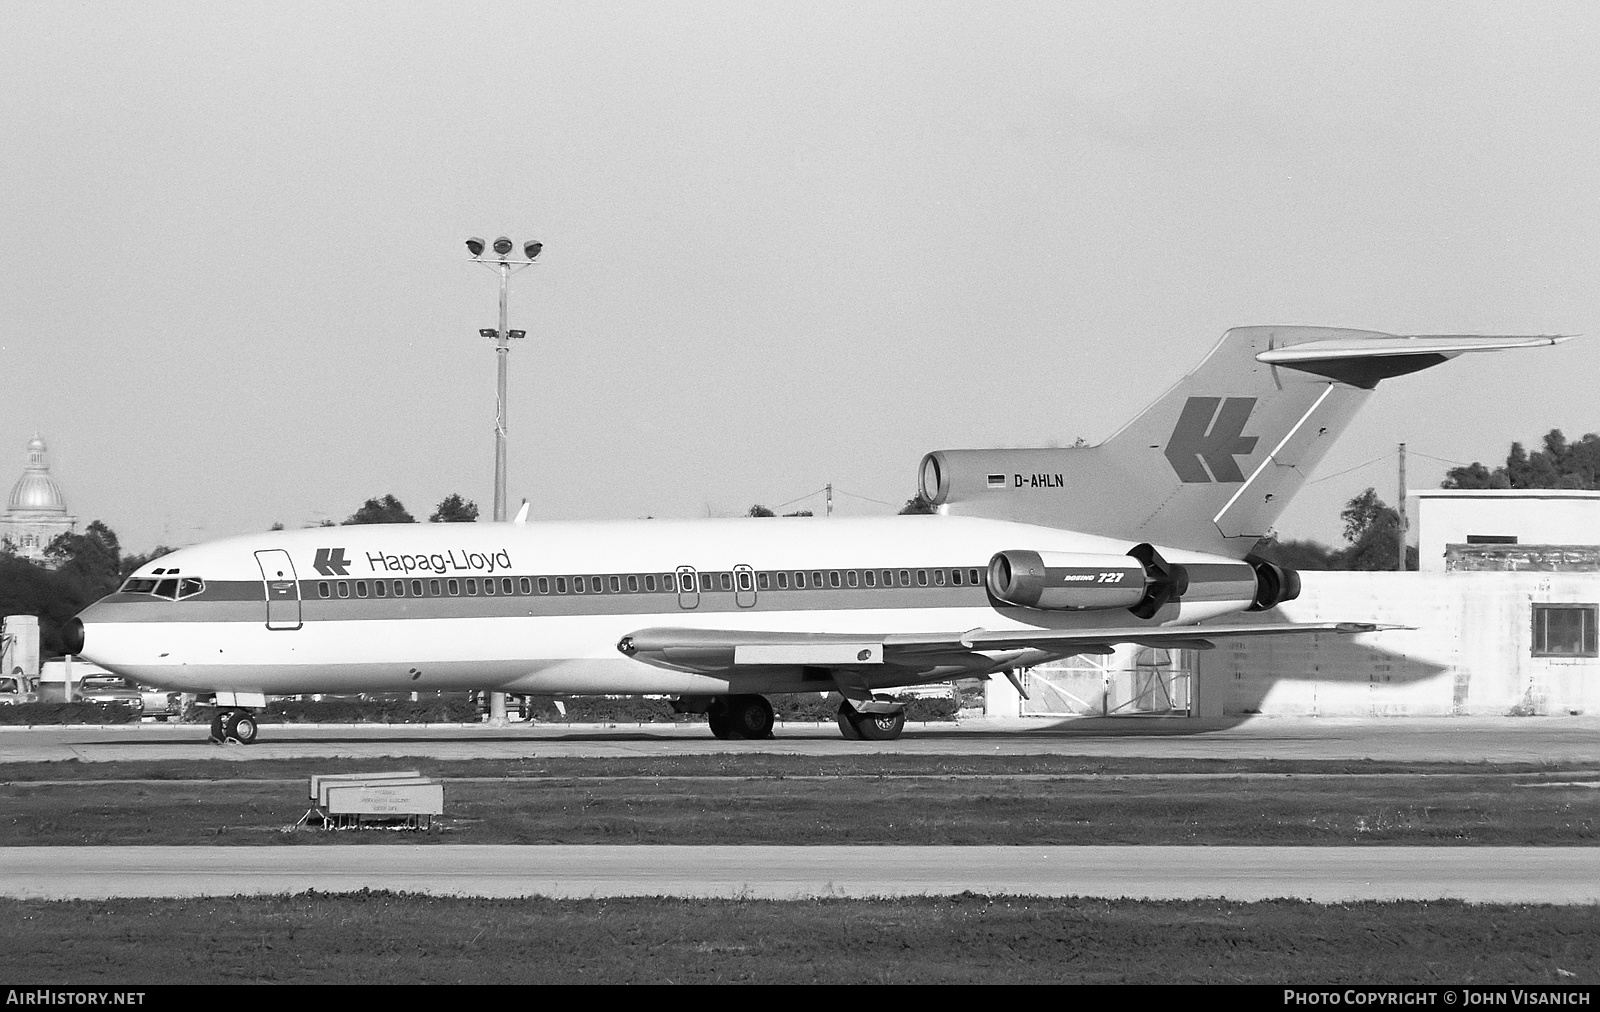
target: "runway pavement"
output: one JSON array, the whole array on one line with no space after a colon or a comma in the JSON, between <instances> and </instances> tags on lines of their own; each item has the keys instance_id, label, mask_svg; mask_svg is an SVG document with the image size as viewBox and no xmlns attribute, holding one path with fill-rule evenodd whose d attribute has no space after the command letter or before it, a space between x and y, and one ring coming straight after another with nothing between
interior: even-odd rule
<instances>
[{"instance_id":1,"label":"runway pavement","mask_svg":"<svg viewBox=\"0 0 1600 1012\"><path fill-rule=\"evenodd\" d=\"M758 753L827 756L892 753L926 755L1063 755L1213 759L1372 760L1399 762L1527 762L1568 764L1600 762L1600 717L1533 718L1257 718L1243 721L1172 718L1079 719L1063 721L987 719L950 724L909 725L904 738L891 743L847 742L831 724L780 725L772 741L717 741L702 724L593 726L545 724L419 726L401 725L262 725L259 741L251 746L208 744L206 726L156 724L55 728L0 727L0 763L74 759L86 762L223 758L227 760L419 757L442 759L497 759L573 757L632 758L673 755Z\"/></svg>"},{"instance_id":2,"label":"runway pavement","mask_svg":"<svg viewBox=\"0 0 1600 1012\"><path fill-rule=\"evenodd\" d=\"M1323 902L1456 899L1478 903L1592 904L1600 901L1600 848L1318 847L1084 847L448 846L214 847L106 847L6 848L0 870L0 895L17 898L80 899L163 896L181 897L384 889L437 895L564 898L654 896L784 899L961 894L1116 897L1164 899L1219 898L1245 902L1286 897Z\"/></svg>"}]
</instances>

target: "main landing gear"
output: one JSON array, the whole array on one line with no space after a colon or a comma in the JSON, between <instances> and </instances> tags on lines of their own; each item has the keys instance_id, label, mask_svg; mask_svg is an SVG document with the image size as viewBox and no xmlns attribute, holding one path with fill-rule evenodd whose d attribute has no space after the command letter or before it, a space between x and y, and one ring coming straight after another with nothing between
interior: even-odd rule
<instances>
[{"instance_id":1,"label":"main landing gear","mask_svg":"<svg viewBox=\"0 0 1600 1012\"><path fill-rule=\"evenodd\" d=\"M706 712L710 729L716 738L726 740L748 739L753 740L763 740L771 737L775 718L772 706L764 696L751 694L715 696Z\"/></svg>"},{"instance_id":2,"label":"main landing gear","mask_svg":"<svg viewBox=\"0 0 1600 1012\"><path fill-rule=\"evenodd\" d=\"M905 722L905 711L902 706L883 712L860 712L847 700L842 700L837 715L837 722L842 735L846 740L889 741L898 739L902 734ZM888 697L880 697L879 704L890 701Z\"/></svg>"},{"instance_id":3,"label":"main landing gear","mask_svg":"<svg viewBox=\"0 0 1600 1012\"><path fill-rule=\"evenodd\" d=\"M258 733L258 725L249 711L240 708L218 710L212 718L210 741L224 745L230 739L247 745L256 741Z\"/></svg>"}]
</instances>

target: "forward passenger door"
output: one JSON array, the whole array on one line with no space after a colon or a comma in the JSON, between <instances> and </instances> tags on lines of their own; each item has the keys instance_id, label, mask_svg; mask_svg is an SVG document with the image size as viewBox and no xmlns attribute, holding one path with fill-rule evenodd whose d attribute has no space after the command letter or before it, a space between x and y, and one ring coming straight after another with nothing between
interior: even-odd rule
<instances>
[{"instance_id":1,"label":"forward passenger door","mask_svg":"<svg viewBox=\"0 0 1600 1012\"><path fill-rule=\"evenodd\" d=\"M289 554L283 550L267 550L254 552L263 577L267 606L266 623L268 630L296 630L302 628L301 600L298 581Z\"/></svg>"}]
</instances>

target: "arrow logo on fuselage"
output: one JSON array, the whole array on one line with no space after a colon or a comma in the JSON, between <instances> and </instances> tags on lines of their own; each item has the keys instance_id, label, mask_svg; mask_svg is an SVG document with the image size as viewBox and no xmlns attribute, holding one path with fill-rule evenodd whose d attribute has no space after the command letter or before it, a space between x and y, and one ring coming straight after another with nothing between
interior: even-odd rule
<instances>
[{"instance_id":1,"label":"arrow logo on fuselage","mask_svg":"<svg viewBox=\"0 0 1600 1012\"><path fill-rule=\"evenodd\" d=\"M347 576L349 561L345 557L343 548L329 549L324 548L316 551L313 565L317 572L324 576Z\"/></svg>"},{"instance_id":2,"label":"arrow logo on fuselage","mask_svg":"<svg viewBox=\"0 0 1600 1012\"><path fill-rule=\"evenodd\" d=\"M1256 403L1256 398L1188 397L1163 454L1184 483L1241 482L1245 479L1234 457L1251 454L1259 438L1243 435L1242 431Z\"/></svg>"}]
</instances>

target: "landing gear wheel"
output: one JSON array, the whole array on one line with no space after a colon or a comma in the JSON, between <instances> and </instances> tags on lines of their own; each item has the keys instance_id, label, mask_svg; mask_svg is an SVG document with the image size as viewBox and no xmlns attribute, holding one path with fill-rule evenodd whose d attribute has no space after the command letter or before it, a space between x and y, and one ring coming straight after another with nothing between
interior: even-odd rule
<instances>
[{"instance_id":1,"label":"landing gear wheel","mask_svg":"<svg viewBox=\"0 0 1600 1012\"><path fill-rule=\"evenodd\" d=\"M729 715L727 706L719 699L707 711L707 720L711 731L716 738L723 740L728 740L738 737Z\"/></svg>"},{"instance_id":2,"label":"landing gear wheel","mask_svg":"<svg viewBox=\"0 0 1600 1012\"><path fill-rule=\"evenodd\" d=\"M905 711L901 709L889 714L857 714L855 726L862 738L869 741L889 741L898 739L902 733L905 721Z\"/></svg>"},{"instance_id":3,"label":"landing gear wheel","mask_svg":"<svg viewBox=\"0 0 1600 1012\"><path fill-rule=\"evenodd\" d=\"M213 715L210 725L210 741L216 743L220 744L226 741L224 727L224 712L218 712Z\"/></svg>"},{"instance_id":4,"label":"landing gear wheel","mask_svg":"<svg viewBox=\"0 0 1600 1012\"><path fill-rule=\"evenodd\" d=\"M728 697L726 707L730 728L736 737L751 740L764 740L772 737L772 731L775 720L774 711L769 701L762 695L737 695Z\"/></svg>"},{"instance_id":5,"label":"landing gear wheel","mask_svg":"<svg viewBox=\"0 0 1600 1012\"><path fill-rule=\"evenodd\" d=\"M837 715L837 723L842 736L845 740L857 741L862 740L862 736L855 723L859 716L847 703L841 703Z\"/></svg>"},{"instance_id":6,"label":"landing gear wheel","mask_svg":"<svg viewBox=\"0 0 1600 1012\"><path fill-rule=\"evenodd\" d=\"M240 713L235 716L231 730L231 734L239 743L247 745L255 742L258 732L257 724L251 715L247 713Z\"/></svg>"},{"instance_id":7,"label":"landing gear wheel","mask_svg":"<svg viewBox=\"0 0 1600 1012\"><path fill-rule=\"evenodd\" d=\"M849 740L890 741L900 738L905 722L905 712L902 708L886 714L876 713L861 713L846 701L841 703L838 713L838 721L842 735Z\"/></svg>"}]
</instances>

